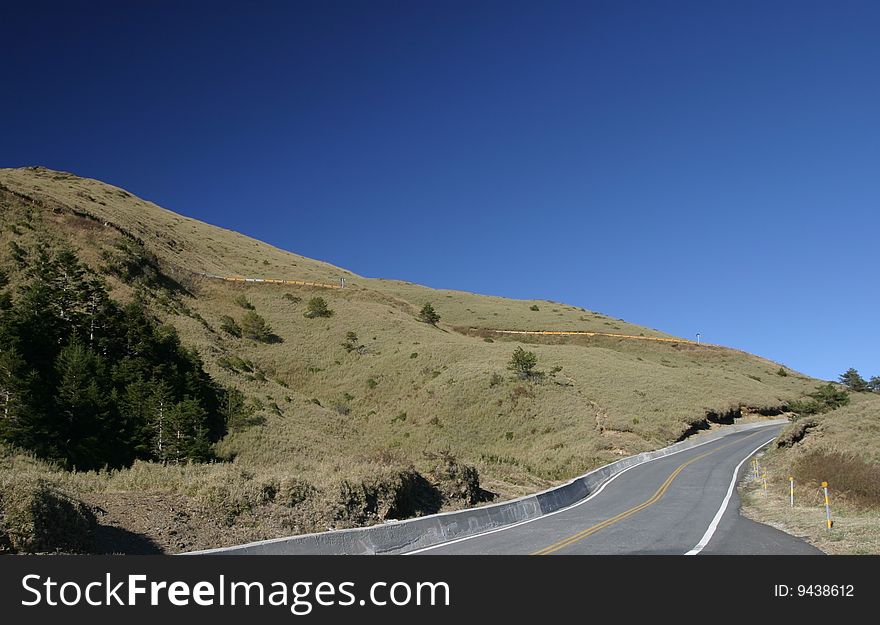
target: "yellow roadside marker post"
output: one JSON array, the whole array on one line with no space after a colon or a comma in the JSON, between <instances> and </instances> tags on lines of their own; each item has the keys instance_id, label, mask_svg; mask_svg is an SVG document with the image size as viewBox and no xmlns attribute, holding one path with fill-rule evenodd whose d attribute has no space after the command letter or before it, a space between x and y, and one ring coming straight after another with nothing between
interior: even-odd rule
<instances>
[{"instance_id":1,"label":"yellow roadside marker post","mask_svg":"<svg viewBox=\"0 0 880 625\"><path fill-rule=\"evenodd\" d=\"M766 496L767 492L767 474L765 469L762 474L763 488L765 496Z\"/></svg>"},{"instance_id":2,"label":"yellow roadside marker post","mask_svg":"<svg viewBox=\"0 0 880 625\"><path fill-rule=\"evenodd\" d=\"M794 480L793 476L789 476L790 486L790 507L792 507L793 509L794 503Z\"/></svg>"},{"instance_id":3,"label":"yellow roadside marker post","mask_svg":"<svg viewBox=\"0 0 880 625\"><path fill-rule=\"evenodd\" d=\"M828 491L828 482L822 482L822 487L824 491L825 506L826 516L826 526L828 531L830 531L832 527L833 523L830 513L830 505Z\"/></svg>"}]
</instances>

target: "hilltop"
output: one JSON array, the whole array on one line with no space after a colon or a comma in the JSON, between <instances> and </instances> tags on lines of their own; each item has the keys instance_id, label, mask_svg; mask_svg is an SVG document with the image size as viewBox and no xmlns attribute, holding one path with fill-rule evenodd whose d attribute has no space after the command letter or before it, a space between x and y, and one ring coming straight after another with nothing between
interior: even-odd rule
<instances>
[{"instance_id":1,"label":"hilltop","mask_svg":"<svg viewBox=\"0 0 880 625\"><path fill-rule=\"evenodd\" d=\"M543 488L623 456L665 445L716 424L780 414L816 386L817 381L767 359L718 346L702 345L575 306L540 300L513 300L363 276L265 244L241 234L179 215L108 184L42 168L0 169L0 267L8 277L8 292L25 280L28 263L37 249L68 249L103 282L114 300L141 300L158 322L174 327L182 345L197 351L207 373L224 388L240 391L244 414L214 446L217 461L211 464L162 464L144 461L110 472L66 472L12 449L0 458L0 474L49 483L63 495L98 512L100 550L185 550L306 531L371 523L514 496ZM535 353L540 374L522 379L506 368L517 345ZM495 330L578 330L599 335L565 336L499 334ZM228 281L209 276L317 283L341 288L262 282ZM268 325L256 341L245 336L255 314ZM436 326L419 319L419 311L429 302L441 317ZM323 298L332 315L307 315L310 300ZM672 340L651 341L602 334Z\"/></svg>"}]
</instances>

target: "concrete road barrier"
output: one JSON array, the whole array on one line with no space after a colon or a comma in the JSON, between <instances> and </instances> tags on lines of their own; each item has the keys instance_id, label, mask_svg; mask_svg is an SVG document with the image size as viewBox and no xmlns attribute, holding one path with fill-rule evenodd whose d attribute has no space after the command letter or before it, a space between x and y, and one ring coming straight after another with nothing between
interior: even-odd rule
<instances>
[{"instance_id":1,"label":"concrete road barrier","mask_svg":"<svg viewBox=\"0 0 880 625\"><path fill-rule=\"evenodd\" d=\"M787 423L784 418L749 424L726 426L713 431L690 437L686 440L661 449L630 456L593 470L562 485L531 495L495 504L367 527L300 535L196 552L191 554L246 555L351 555L398 554L481 533L535 518L575 504L596 491L606 480L630 467L715 440L732 433Z\"/></svg>"}]
</instances>

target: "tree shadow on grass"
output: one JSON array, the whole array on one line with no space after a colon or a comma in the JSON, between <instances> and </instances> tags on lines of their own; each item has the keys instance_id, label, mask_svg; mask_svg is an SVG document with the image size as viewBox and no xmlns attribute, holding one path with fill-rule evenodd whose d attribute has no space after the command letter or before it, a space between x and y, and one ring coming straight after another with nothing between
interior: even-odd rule
<instances>
[{"instance_id":1,"label":"tree shadow on grass","mask_svg":"<svg viewBox=\"0 0 880 625\"><path fill-rule=\"evenodd\" d=\"M497 498L497 494L491 491L479 487L479 491L477 497L477 503L489 503L493 502Z\"/></svg>"},{"instance_id":2,"label":"tree shadow on grass","mask_svg":"<svg viewBox=\"0 0 880 625\"><path fill-rule=\"evenodd\" d=\"M100 554L152 555L159 555L164 553L163 549L150 538L144 535L115 526L99 525L95 528L95 553Z\"/></svg>"}]
</instances>

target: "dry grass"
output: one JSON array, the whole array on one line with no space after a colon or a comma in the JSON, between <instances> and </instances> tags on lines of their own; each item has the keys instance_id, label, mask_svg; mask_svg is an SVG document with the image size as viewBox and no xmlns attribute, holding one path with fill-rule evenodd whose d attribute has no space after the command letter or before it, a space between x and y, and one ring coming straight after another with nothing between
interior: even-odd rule
<instances>
[{"instance_id":1,"label":"dry grass","mask_svg":"<svg viewBox=\"0 0 880 625\"><path fill-rule=\"evenodd\" d=\"M834 524L831 532L826 529L824 508L816 492L804 493L806 502L791 508L789 504L787 486L780 481L767 496L756 483L742 490L743 512L748 518L767 524L807 541L826 553L833 554L880 554L880 523L877 510L857 509L841 506L832 501L832 517Z\"/></svg>"},{"instance_id":2,"label":"dry grass","mask_svg":"<svg viewBox=\"0 0 880 625\"><path fill-rule=\"evenodd\" d=\"M869 394L854 394L851 405L809 419L816 424L806 430L796 421L779 439L785 443L762 456L762 463L768 474L769 489L766 495L753 484L744 488L743 507L745 515L805 538L827 553L880 554L880 498L878 464L880 455L880 396ZM821 484L824 480L829 483L833 527L830 532L826 530ZM789 508L789 475L795 478L795 508Z\"/></svg>"},{"instance_id":3,"label":"dry grass","mask_svg":"<svg viewBox=\"0 0 880 625\"><path fill-rule=\"evenodd\" d=\"M838 452L848 455L855 455L872 464L880 463L880 395L869 393L853 393L849 405L827 413L810 417L817 424L792 451L796 454L793 458L818 450L829 453Z\"/></svg>"},{"instance_id":4,"label":"dry grass","mask_svg":"<svg viewBox=\"0 0 880 625\"><path fill-rule=\"evenodd\" d=\"M26 456L10 456L0 447L0 553L11 552L89 552L93 546L92 534L96 518L89 508L63 488L53 478L56 472L46 465Z\"/></svg>"},{"instance_id":5,"label":"dry grass","mask_svg":"<svg viewBox=\"0 0 880 625\"><path fill-rule=\"evenodd\" d=\"M857 507L869 507L880 508L880 465L868 462L858 456L837 452L813 451L799 459L792 472L808 483L813 483L826 481L846 497L847 502Z\"/></svg>"},{"instance_id":6,"label":"dry grass","mask_svg":"<svg viewBox=\"0 0 880 625\"><path fill-rule=\"evenodd\" d=\"M473 505L483 500L476 470L445 453L424 460L430 468L424 475L391 454L319 472L323 480L318 486L300 477L302 473L277 466L248 470L238 463L172 465L138 462L128 469L102 472L68 472L26 454L0 447L0 552L74 552L106 549L107 545L94 545L95 513L101 514L101 524L143 531L169 552L221 546L297 533L368 525ZM150 523L144 529L141 517L149 513ZM146 511L139 507L145 502L156 509Z\"/></svg>"}]
</instances>

